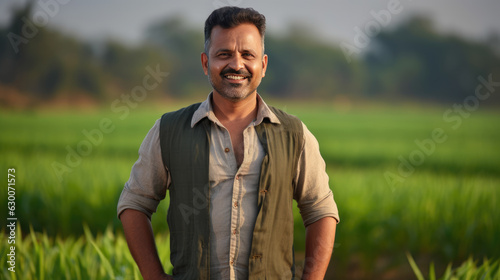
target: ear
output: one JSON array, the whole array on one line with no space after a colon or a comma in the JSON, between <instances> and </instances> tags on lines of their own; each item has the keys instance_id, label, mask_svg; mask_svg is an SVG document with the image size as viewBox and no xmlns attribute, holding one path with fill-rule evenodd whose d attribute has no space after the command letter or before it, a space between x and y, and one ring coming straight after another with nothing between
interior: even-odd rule
<instances>
[{"instance_id":1,"label":"ear","mask_svg":"<svg viewBox=\"0 0 500 280\"><path fill-rule=\"evenodd\" d=\"M203 52L202 54L201 52L201 61L202 65L205 75L208 75L208 58L207 54Z\"/></svg>"},{"instance_id":2,"label":"ear","mask_svg":"<svg viewBox=\"0 0 500 280\"><path fill-rule=\"evenodd\" d=\"M265 75L267 68L268 60L268 56L265 54L263 55L262 64L263 69L262 73L262 77L265 77Z\"/></svg>"}]
</instances>

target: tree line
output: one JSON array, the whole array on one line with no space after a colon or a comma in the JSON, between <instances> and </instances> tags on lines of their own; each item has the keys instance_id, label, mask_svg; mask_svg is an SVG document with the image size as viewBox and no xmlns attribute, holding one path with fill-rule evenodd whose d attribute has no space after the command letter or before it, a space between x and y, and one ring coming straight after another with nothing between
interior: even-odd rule
<instances>
[{"instance_id":1,"label":"tree line","mask_svg":"<svg viewBox=\"0 0 500 280\"><path fill-rule=\"evenodd\" d=\"M429 18L416 16L393 28L383 30L371 39L365 51L356 57L347 57L346 52L340 45L323 42L298 24L291 26L287 32L280 34L269 33L266 37L266 52L269 56L268 71L259 91L266 96L325 99L339 95L356 98L367 98L387 100L394 98L440 102L460 102L475 92L479 76L488 77L500 81L500 60L498 40L478 41L438 32ZM178 98L206 95L211 88L200 66L200 54L203 50L203 28L193 29L180 17L167 18L148 27L140 44L132 47L116 40L93 42L80 40L46 26L38 26L32 19L32 4L28 3L25 7L14 10L11 21L0 29L0 90L4 96L8 89L17 95L26 97L34 104L79 95L98 101L108 101L131 91L134 87L143 83L147 67L159 67L170 76L152 90L158 96L166 95ZM498 103L498 98L491 98L490 103Z\"/></svg>"}]
</instances>

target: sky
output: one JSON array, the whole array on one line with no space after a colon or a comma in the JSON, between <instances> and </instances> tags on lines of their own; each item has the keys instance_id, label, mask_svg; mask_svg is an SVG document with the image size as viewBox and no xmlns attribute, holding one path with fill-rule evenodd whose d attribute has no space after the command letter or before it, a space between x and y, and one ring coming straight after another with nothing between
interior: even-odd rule
<instances>
[{"instance_id":1,"label":"sky","mask_svg":"<svg viewBox=\"0 0 500 280\"><path fill-rule=\"evenodd\" d=\"M144 31L151 23L173 15L183 15L194 28L202 30L205 19L217 7L231 5L254 8L266 16L269 33L281 33L293 23L300 23L325 41L336 43L353 43L357 28L364 31L370 24L383 25L388 28L392 27L416 14L421 14L431 17L439 30L458 34L462 36L477 39L483 39L493 32L500 34L500 0L480 0L476 1L460 0L347 0L312 1L296 0L279 1L267 0L185 0L181 1L149 0L142 1L134 0L35 0L35 8L39 15L39 21L79 38L94 40L93 39L111 38L132 44L140 42ZM12 8L26 2L26 0L0 0L0 25L6 25L12 14Z\"/></svg>"}]
</instances>

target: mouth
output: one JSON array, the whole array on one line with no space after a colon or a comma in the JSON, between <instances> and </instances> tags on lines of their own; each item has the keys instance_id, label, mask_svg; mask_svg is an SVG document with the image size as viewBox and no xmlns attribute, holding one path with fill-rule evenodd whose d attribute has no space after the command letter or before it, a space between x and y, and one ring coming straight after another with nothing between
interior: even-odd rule
<instances>
[{"instance_id":1,"label":"mouth","mask_svg":"<svg viewBox=\"0 0 500 280\"><path fill-rule=\"evenodd\" d=\"M226 74L228 75L223 75L224 78L230 82L235 82L237 83L242 82L248 79L248 77L247 76L231 74Z\"/></svg>"}]
</instances>

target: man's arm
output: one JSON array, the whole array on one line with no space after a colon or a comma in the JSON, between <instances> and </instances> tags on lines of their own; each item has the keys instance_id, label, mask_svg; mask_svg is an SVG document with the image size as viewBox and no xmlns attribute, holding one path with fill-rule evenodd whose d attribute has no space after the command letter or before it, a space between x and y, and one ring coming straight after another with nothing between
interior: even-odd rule
<instances>
[{"instance_id":1,"label":"man's arm","mask_svg":"<svg viewBox=\"0 0 500 280\"><path fill-rule=\"evenodd\" d=\"M139 211L131 209L127 209L122 212L120 216L128 246L131 253L140 270L142 275L145 280L154 279L174 279L165 273L157 252L154 236L150 220L145 214Z\"/></svg>"},{"instance_id":2,"label":"man's arm","mask_svg":"<svg viewBox=\"0 0 500 280\"><path fill-rule=\"evenodd\" d=\"M337 221L332 217L325 217L311 224L306 227L306 253L305 264L302 277L303 280L324 279L331 257L334 244L335 234Z\"/></svg>"}]
</instances>

